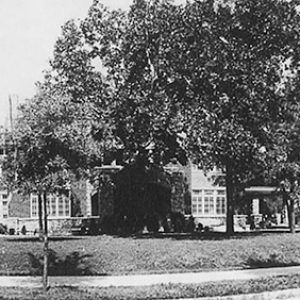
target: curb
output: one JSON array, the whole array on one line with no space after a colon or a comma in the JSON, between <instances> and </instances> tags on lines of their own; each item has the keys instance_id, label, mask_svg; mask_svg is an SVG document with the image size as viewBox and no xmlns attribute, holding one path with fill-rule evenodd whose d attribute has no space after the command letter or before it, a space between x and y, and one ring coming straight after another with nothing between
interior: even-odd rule
<instances>
[{"instance_id":1,"label":"curb","mask_svg":"<svg viewBox=\"0 0 300 300\"><path fill-rule=\"evenodd\" d=\"M178 300L275 300L279 299L284 300L295 300L300 299L300 288L296 288L298 289L290 289L275 291L248 294L236 295L225 296L207 297L189 298L185 298L175 299Z\"/></svg>"}]
</instances>

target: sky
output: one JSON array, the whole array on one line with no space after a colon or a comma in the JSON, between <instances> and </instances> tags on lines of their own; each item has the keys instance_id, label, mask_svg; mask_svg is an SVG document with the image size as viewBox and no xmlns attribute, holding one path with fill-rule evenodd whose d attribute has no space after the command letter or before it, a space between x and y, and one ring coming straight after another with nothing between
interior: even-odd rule
<instances>
[{"instance_id":1,"label":"sky","mask_svg":"<svg viewBox=\"0 0 300 300\"><path fill-rule=\"evenodd\" d=\"M11 96L14 106L25 99L33 96L35 91L35 83L43 78L43 71L49 67L49 60L51 59L55 42L60 35L61 31L61 27L68 19L76 19L85 17L93 0L0 0L0 125L8 126L9 106L9 94ZM120 8L127 9L133 0L102 0L102 3L111 8Z\"/></svg>"}]
</instances>

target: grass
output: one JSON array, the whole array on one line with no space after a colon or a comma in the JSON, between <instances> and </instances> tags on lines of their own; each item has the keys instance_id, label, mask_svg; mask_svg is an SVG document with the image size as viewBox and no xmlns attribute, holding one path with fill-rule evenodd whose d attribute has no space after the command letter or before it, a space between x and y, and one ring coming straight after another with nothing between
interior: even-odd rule
<instances>
[{"instance_id":1,"label":"grass","mask_svg":"<svg viewBox=\"0 0 300 300\"><path fill-rule=\"evenodd\" d=\"M156 237L116 237L110 236L82 237L66 239L58 239L49 242L52 253L51 269L53 274L66 275L140 274L147 273L180 272L237 269L264 267L296 265L300 265L300 233L293 234L285 233L273 233L253 234L241 234L228 238L221 234L202 236L194 236L190 237L176 236L164 238ZM42 254L42 245L38 240L30 238L23 239L2 237L0 241L0 275L19 275L40 274L41 265L39 259Z\"/></svg>"},{"instance_id":2,"label":"grass","mask_svg":"<svg viewBox=\"0 0 300 300\"><path fill-rule=\"evenodd\" d=\"M72 299L93 300L91 299L121 300L125 300L167 299L185 298L206 297L234 295L238 294L259 293L267 291L281 290L293 288L298 288L300 284L300 275L292 275L290 276L285 276L267 277L257 280L215 283L209 283L198 285L177 284L167 285L160 285L147 287L105 288L77 288L71 287L51 288L48 292L47 296L43 294L42 289L14 288L0 288L0 299L13 299L18 300L41 299L54 300L59 299L63 300Z\"/></svg>"}]
</instances>

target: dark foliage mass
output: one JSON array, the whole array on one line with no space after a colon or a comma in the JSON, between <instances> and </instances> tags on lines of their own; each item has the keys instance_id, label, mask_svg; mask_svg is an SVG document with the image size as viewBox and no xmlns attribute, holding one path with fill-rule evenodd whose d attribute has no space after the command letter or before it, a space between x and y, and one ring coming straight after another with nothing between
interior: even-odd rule
<instances>
[{"instance_id":1,"label":"dark foliage mass","mask_svg":"<svg viewBox=\"0 0 300 300\"><path fill-rule=\"evenodd\" d=\"M62 33L55 45L51 66L38 90L38 94L23 107L12 143L18 150L16 155L11 155L7 167L9 178L13 181L15 168L20 175L19 181L26 182L38 188L51 189L62 187L66 178L65 171L90 175L94 166L104 164L106 157L116 158L129 169L138 166L144 175L155 167L160 168L174 158L183 165L189 160L207 169L216 166L226 173L227 203L227 231L232 234L234 209L240 190L258 176L263 182L277 185L289 209L290 220L294 218L293 208L298 194L299 164L299 105L297 100L299 92L299 67L300 21L298 1L263 0L197 1L179 5L167 0L135 1L128 12L110 10L95 0L84 20L67 22L62 28ZM154 183L141 183L132 188L133 197L124 196L122 201L137 210L134 214L140 215L140 207L146 200L141 191ZM155 205L155 198L161 198L164 188L158 188L145 207ZM135 181L136 177L133 173L130 180ZM290 225L293 232L294 224L291 220Z\"/></svg>"}]
</instances>

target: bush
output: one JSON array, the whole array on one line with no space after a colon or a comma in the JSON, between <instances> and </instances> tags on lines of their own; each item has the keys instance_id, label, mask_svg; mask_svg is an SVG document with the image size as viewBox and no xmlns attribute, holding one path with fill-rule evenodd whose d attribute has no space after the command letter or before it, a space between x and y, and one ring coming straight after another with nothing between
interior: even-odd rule
<instances>
[{"instance_id":1,"label":"bush","mask_svg":"<svg viewBox=\"0 0 300 300\"><path fill-rule=\"evenodd\" d=\"M195 226L194 217L192 216L191 215L187 221L185 230L186 232L191 233L195 231Z\"/></svg>"},{"instance_id":2,"label":"bush","mask_svg":"<svg viewBox=\"0 0 300 300\"><path fill-rule=\"evenodd\" d=\"M26 227L24 224L21 230L22 235L26 235L27 231Z\"/></svg>"},{"instance_id":3,"label":"bush","mask_svg":"<svg viewBox=\"0 0 300 300\"><path fill-rule=\"evenodd\" d=\"M200 232L202 232L204 228L202 223L198 223L197 227L197 231Z\"/></svg>"},{"instance_id":4,"label":"bush","mask_svg":"<svg viewBox=\"0 0 300 300\"><path fill-rule=\"evenodd\" d=\"M281 267L294 265L298 265L299 264L295 261L291 261L287 259L283 253L275 251L274 251L270 253L259 253L255 252L250 255L247 261L247 263L250 267L255 268L279 267Z\"/></svg>"},{"instance_id":5,"label":"bush","mask_svg":"<svg viewBox=\"0 0 300 300\"><path fill-rule=\"evenodd\" d=\"M171 218L173 226L174 232L178 233L182 233L184 231L185 225L185 218L183 214L179 212L176 212L171 214Z\"/></svg>"},{"instance_id":6,"label":"bush","mask_svg":"<svg viewBox=\"0 0 300 300\"><path fill-rule=\"evenodd\" d=\"M101 228L101 232L107 234L111 234L115 233L116 229L116 227L115 222L116 224L115 217L112 215L108 216L106 216L104 217L100 227Z\"/></svg>"},{"instance_id":7,"label":"bush","mask_svg":"<svg viewBox=\"0 0 300 300\"><path fill-rule=\"evenodd\" d=\"M0 223L0 234L7 234L7 226Z\"/></svg>"},{"instance_id":8,"label":"bush","mask_svg":"<svg viewBox=\"0 0 300 300\"><path fill-rule=\"evenodd\" d=\"M159 228L159 221L158 217L154 214L152 214L146 217L146 222L147 230L150 232L158 232Z\"/></svg>"}]
</instances>

